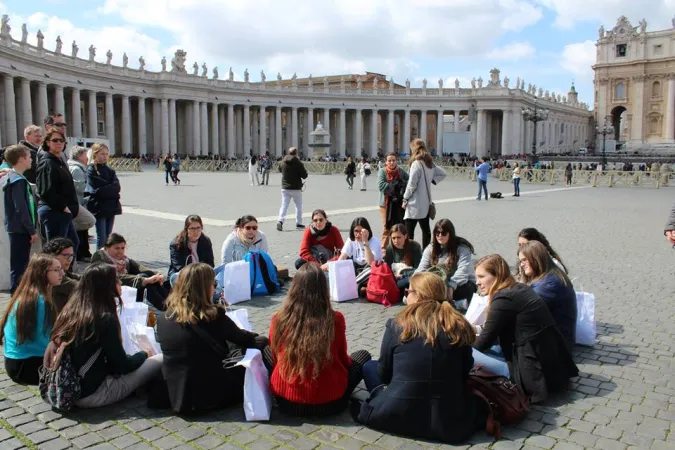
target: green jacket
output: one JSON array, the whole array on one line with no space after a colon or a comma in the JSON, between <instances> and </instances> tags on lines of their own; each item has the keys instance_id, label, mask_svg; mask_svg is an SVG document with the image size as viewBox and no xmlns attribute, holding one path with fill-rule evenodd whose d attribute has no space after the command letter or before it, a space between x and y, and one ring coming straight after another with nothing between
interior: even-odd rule
<instances>
[{"instance_id":1,"label":"green jacket","mask_svg":"<svg viewBox=\"0 0 675 450\"><path fill-rule=\"evenodd\" d=\"M386 170L387 169L383 168L378 170L378 179L379 201L379 206L384 208L385 204L385 199L384 192L387 186L386 175ZM409 176L408 172L406 172L401 166L397 166L400 171L403 182L407 184Z\"/></svg>"}]
</instances>

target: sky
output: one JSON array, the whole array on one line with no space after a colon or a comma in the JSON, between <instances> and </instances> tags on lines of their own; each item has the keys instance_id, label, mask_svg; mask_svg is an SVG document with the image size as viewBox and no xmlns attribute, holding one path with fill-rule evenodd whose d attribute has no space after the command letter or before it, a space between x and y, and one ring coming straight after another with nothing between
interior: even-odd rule
<instances>
[{"instance_id":1,"label":"sky","mask_svg":"<svg viewBox=\"0 0 675 450\"><path fill-rule=\"evenodd\" d=\"M426 78L430 87L437 87L440 78L448 88L458 78L462 87L469 87L472 78L489 79L491 68L501 69L501 78L510 77L512 87L517 77L549 91L565 95L574 81L581 101L592 104L595 45L600 25L612 30L621 15L625 15L635 27L643 17L647 22L649 31L671 28L671 20L675 15L675 0L325 0L319 1L301 0L0 0L0 13L9 15L13 38L20 39L22 22L27 24L30 42L35 44L38 28L45 35L45 47L53 50L57 36L62 37L64 53L70 54L72 40L76 41L82 58L87 58L90 44L97 48L96 59L104 63L108 49L112 51L114 64L122 65L123 52L127 52L130 67L138 67L138 57L144 56L147 70L160 70L162 55L170 61L177 48L185 50L189 68L195 62L207 64L209 76L217 65L221 79L226 77L231 66L237 80L242 80L245 68L249 71L251 81L258 81L263 70L268 80L275 80L278 72L286 79L296 73L298 77L371 72L382 73L402 84L409 78L413 87L419 87Z\"/></svg>"}]
</instances>

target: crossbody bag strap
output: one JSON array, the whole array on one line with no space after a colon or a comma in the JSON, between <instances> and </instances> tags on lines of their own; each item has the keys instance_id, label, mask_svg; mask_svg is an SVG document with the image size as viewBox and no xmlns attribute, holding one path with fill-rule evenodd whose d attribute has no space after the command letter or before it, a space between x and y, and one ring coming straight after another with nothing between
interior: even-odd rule
<instances>
[{"instance_id":1,"label":"crossbody bag strap","mask_svg":"<svg viewBox=\"0 0 675 450\"><path fill-rule=\"evenodd\" d=\"M226 351L225 348L208 333L204 330L197 326L188 324L187 326L199 337L215 351L219 355L221 359L225 359L229 356L229 352Z\"/></svg>"},{"instance_id":2,"label":"crossbody bag strap","mask_svg":"<svg viewBox=\"0 0 675 450\"><path fill-rule=\"evenodd\" d=\"M83 366L79 369L78 374L81 378L83 378L93 365L98 358L103 348L99 347L96 351Z\"/></svg>"},{"instance_id":3,"label":"crossbody bag strap","mask_svg":"<svg viewBox=\"0 0 675 450\"><path fill-rule=\"evenodd\" d=\"M429 202L430 206L432 202L430 192L430 185L427 181L426 173L426 169L424 165L423 163L423 174L425 181L425 186L427 190Z\"/></svg>"}]
</instances>

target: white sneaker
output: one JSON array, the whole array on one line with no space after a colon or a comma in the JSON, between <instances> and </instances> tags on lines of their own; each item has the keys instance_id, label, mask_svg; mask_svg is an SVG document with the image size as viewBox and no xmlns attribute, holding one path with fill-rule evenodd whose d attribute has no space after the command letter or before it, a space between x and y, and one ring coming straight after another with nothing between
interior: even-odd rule
<instances>
[{"instance_id":1,"label":"white sneaker","mask_svg":"<svg viewBox=\"0 0 675 450\"><path fill-rule=\"evenodd\" d=\"M457 300L455 301L455 305L457 309L466 310L468 309L468 302L465 298L464 300Z\"/></svg>"},{"instance_id":2,"label":"white sneaker","mask_svg":"<svg viewBox=\"0 0 675 450\"><path fill-rule=\"evenodd\" d=\"M408 296L404 296L402 301L404 305L407 305L408 304L407 297Z\"/></svg>"}]
</instances>

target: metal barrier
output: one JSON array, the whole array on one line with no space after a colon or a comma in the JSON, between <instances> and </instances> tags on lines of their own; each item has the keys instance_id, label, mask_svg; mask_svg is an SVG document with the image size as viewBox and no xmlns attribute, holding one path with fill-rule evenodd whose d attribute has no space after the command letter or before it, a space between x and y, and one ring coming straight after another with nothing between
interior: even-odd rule
<instances>
[{"instance_id":1,"label":"metal barrier","mask_svg":"<svg viewBox=\"0 0 675 450\"><path fill-rule=\"evenodd\" d=\"M120 158L110 158L107 163L109 167L113 169L117 172L143 172L142 159Z\"/></svg>"}]
</instances>

